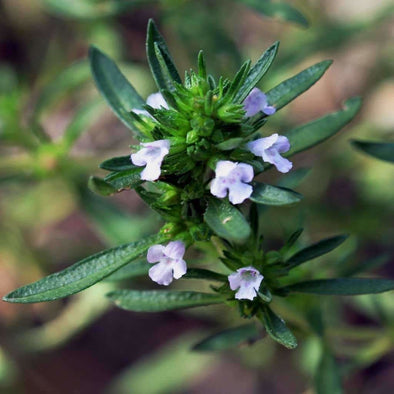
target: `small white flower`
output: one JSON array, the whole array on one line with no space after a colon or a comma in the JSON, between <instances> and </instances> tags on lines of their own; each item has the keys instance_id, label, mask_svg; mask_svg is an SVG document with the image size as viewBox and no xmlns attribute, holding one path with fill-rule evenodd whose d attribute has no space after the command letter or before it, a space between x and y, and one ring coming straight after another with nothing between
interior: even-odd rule
<instances>
[{"instance_id":1,"label":"small white flower","mask_svg":"<svg viewBox=\"0 0 394 394\"><path fill-rule=\"evenodd\" d=\"M255 115L260 111L267 115L271 115L275 113L276 109L272 106L268 105L267 97L262 91L255 87L246 98L244 101L244 108L246 112L246 117L250 117Z\"/></svg>"},{"instance_id":2,"label":"small white flower","mask_svg":"<svg viewBox=\"0 0 394 394\"><path fill-rule=\"evenodd\" d=\"M151 181L157 180L160 176L161 172L161 165L164 158L169 152L170 144L170 140L158 140L153 142L143 143L140 144L143 148L138 151L130 156L132 163L137 166L145 166L145 169L141 173L141 179Z\"/></svg>"},{"instance_id":3,"label":"small white flower","mask_svg":"<svg viewBox=\"0 0 394 394\"><path fill-rule=\"evenodd\" d=\"M286 152L290 149L290 144L288 139L284 136L279 135L276 133L268 137L258 139L247 144L248 149L255 155L261 157L264 161L272 164L276 166L277 170L283 173L287 173L292 167L292 163L287 159L283 158L280 154Z\"/></svg>"},{"instance_id":4,"label":"small white flower","mask_svg":"<svg viewBox=\"0 0 394 394\"><path fill-rule=\"evenodd\" d=\"M168 109L168 105L163 96L160 92L158 92L152 94L148 96L146 103L153 108L157 109L161 108ZM146 110L133 108L135 109L132 109L133 112L139 115L144 115L152 118L152 117Z\"/></svg>"},{"instance_id":5,"label":"small white flower","mask_svg":"<svg viewBox=\"0 0 394 394\"><path fill-rule=\"evenodd\" d=\"M185 252L185 244L181 241L172 241L174 242L169 242L167 246L159 245L154 245L149 248L147 254L147 261L152 264L157 263L149 271L149 277L158 284L167 286L172 282L173 278L178 279L182 277L186 273L187 269L186 262L182 259Z\"/></svg>"},{"instance_id":6,"label":"small white flower","mask_svg":"<svg viewBox=\"0 0 394 394\"><path fill-rule=\"evenodd\" d=\"M237 163L229 161L217 161L215 172L215 177L211 183L210 188L211 193L218 198L225 198L228 192L230 202L233 204L240 204L252 194L253 190L252 186L247 183L252 181L254 174L252 166L244 163Z\"/></svg>"},{"instance_id":7,"label":"small white flower","mask_svg":"<svg viewBox=\"0 0 394 394\"><path fill-rule=\"evenodd\" d=\"M231 290L235 290L239 289L235 295L235 299L246 299L253 300L256 296L259 289L261 283L264 277L260 273L258 270L251 266L247 267L241 268L234 273L228 276L228 278Z\"/></svg>"}]
</instances>

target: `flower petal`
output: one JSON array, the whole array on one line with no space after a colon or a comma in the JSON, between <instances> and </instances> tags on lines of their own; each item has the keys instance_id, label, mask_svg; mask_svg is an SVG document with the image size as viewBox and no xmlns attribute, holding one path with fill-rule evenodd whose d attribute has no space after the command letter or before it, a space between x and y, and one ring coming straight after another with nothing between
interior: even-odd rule
<instances>
[{"instance_id":1,"label":"flower petal","mask_svg":"<svg viewBox=\"0 0 394 394\"><path fill-rule=\"evenodd\" d=\"M266 162L273 164L277 169L279 171L283 173L287 173L292 167L292 162L291 162L287 159L282 157L278 151L274 148L270 148L265 151L264 152L262 156L263 160Z\"/></svg>"},{"instance_id":2,"label":"flower petal","mask_svg":"<svg viewBox=\"0 0 394 394\"><path fill-rule=\"evenodd\" d=\"M276 108L272 106L266 105L262 110L263 113L267 115L272 115L276 112Z\"/></svg>"},{"instance_id":3,"label":"flower petal","mask_svg":"<svg viewBox=\"0 0 394 394\"><path fill-rule=\"evenodd\" d=\"M156 161L152 161L152 162L146 164L146 168L142 171L140 175L142 180L153 181L157 180L160 176L161 172L161 160L160 162Z\"/></svg>"},{"instance_id":4,"label":"flower petal","mask_svg":"<svg viewBox=\"0 0 394 394\"><path fill-rule=\"evenodd\" d=\"M164 252L165 248L163 245L154 245L150 247L147 252L147 261L152 264L157 262L165 256Z\"/></svg>"},{"instance_id":5,"label":"flower petal","mask_svg":"<svg viewBox=\"0 0 394 394\"><path fill-rule=\"evenodd\" d=\"M178 279L182 277L187 271L187 266L185 261L181 259L176 261L172 264L173 272L173 277L176 279Z\"/></svg>"},{"instance_id":6,"label":"flower petal","mask_svg":"<svg viewBox=\"0 0 394 394\"><path fill-rule=\"evenodd\" d=\"M244 108L246 112L245 116L250 117L255 115L266 107L267 107L267 98L265 94L259 89L258 88L254 88L246 98L244 101Z\"/></svg>"},{"instance_id":7,"label":"flower petal","mask_svg":"<svg viewBox=\"0 0 394 394\"><path fill-rule=\"evenodd\" d=\"M290 147L290 143L287 137L279 135L277 140L273 146L273 148L277 149L279 151L277 152L283 153L289 151Z\"/></svg>"},{"instance_id":8,"label":"flower petal","mask_svg":"<svg viewBox=\"0 0 394 394\"><path fill-rule=\"evenodd\" d=\"M183 258L185 251L185 244L181 241L173 241L168 243L164 250L164 254L172 259L177 259L175 260L181 259Z\"/></svg>"},{"instance_id":9,"label":"flower petal","mask_svg":"<svg viewBox=\"0 0 394 394\"><path fill-rule=\"evenodd\" d=\"M156 92L158 93L154 93L148 96L146 103L153 108L158 109L162 107L162 108L167 109L169 108L168 105L163 96L160 92Z\"/></svg>"},{"instance_id":10,"label":"flower petal","mask_svg":"<svg viewBox=\"0 0 394 394\"><path fill-rule=\"evenodd\" d=\"M213 179L210 185L210 190L211 194L215 196L215 197L222 198L226 197L228 188L226 184L223 182L222 178L216 178L214 179Z\"/></svg>"},{"instance_id":11,"label":"flower petal","mask_svg":"<svg viewBox=\"0 0 394 394\"><path fill-rule=\"evenodd\" d=\"M155 282L161 285L165 285L166 286L170 284L171 283L173 279L172 272L172 265L165 262L161 262L153 266L149 271L149 277Z\"/></svg>"},{"instance_id":12,"label":"flower petal","mask_svg":"<svg viewBox=\"0 0 394 394\"><path fill-rule=\"evenodd\" d=\"M251 185L240 182L236 182L229 187L229 199L232 204L240 204L246 199L250 197L253 191L253 189Z\"/></svg>"},{"instance_id":13,"label":"flower petal","mask_svg":"<svg viewBox=\"0 0 394 394\"><path fill-rule=\"evenodd\" d=\"M239 163L238 165L237 163L237 170L239 173L239 180L243 182L251 182L254 176L254 173L253 168L251 165L243 163Z\"/></svg>"},{"instance_id":14,"label":"flower petal","mask_svg":"<svg viewBox=\"0 0 394 394\"><path fill-rule=\"evenodd\" d=\"M216 165L215 172L216 177L224 177L228 176L231 172L232 171L236 168L237 164L237 163L230 161L224 160L220 160L222 161L218 161Z\"/></svg>"},{"instance_id":15,"label":"flower petal","mask_svg":"<svg viewBox=\"0 0 394 394\"><path fill-rule=\"evenodd\" d=\"M247 299L252 300L257 296L256 291L253 287L247 286L241 286L235 296L236 299Z\"/></svg>"},{"instance_id":16,"label":"flower petal","mask_svg":"<svg viewBox=\"0 0 394 394\"><path fill-rule=\"evenodd\" d=\"M147 164L147 159L143 148L137 152L132 154L131 155L130 157L133 164L137 166L143 166Z\"/></svg>"},{"instance_id":17,"label":"flower petal","mask_svg":"<svg viewBox=\"0 0 394 394\"><path fill-rule=\"evenodd\" d=\"M252 141L247 144L247 148L256 156L262 156L263 152L271 147L277 142L278 138L278 134L274 132L271 136L258 139L254 141Z\"/></svg>"},{"instance_id":18,"label":"flower petal","mask_svg":"<svg viewBox=\"0 0 394 394\"><path fill-rule=\"evenodd\" d=\"M228 279L231 291L232 290L237 290L241 285L242 277L240 273L239 272L235 272L228 276Z\"/></svg>"}]
</instances>

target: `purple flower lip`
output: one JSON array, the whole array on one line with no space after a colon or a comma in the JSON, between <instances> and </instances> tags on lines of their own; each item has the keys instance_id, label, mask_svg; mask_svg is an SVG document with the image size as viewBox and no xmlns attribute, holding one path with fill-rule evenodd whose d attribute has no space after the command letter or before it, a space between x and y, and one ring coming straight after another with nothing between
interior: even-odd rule
<instances>
[{"instance_id":1,"label":"purple flower lip","mask_svg":"<svg viewBox=\"0 0 394 394\"><path fill-rule=\"evenodd\" d=\"M290 147L290 143L287 137L279 135L276 133L268 137L262 138L252 141L247 144L247 148L256 156L261 157L263 161L274 165L279 172L286 173L292 168L292 163L287 159L282 157L280 154L289 151Z\"/></svg>"},{"instance_id":2,"label":"purple flower lip","mask_svg":"<svg viewBox=\"0 0 394 394\"><path fill-rule=\"evenodd\" d=\"M135 153L130 156L132 163L137 166L145 166L145 169L141 173L141 179L143 180L152 181L156 180L160 177L161 171L161 165L164 158L169 152L170 144L170 140L159 140L151 142L145 143L141 143L142 149Z\"/></svg>"},{"instance_id":3,"label":"purple flower lip","mask_svg":"<svg viewBox=\"0 0 394 394\"><path fill-rule=\"evenodd\" d=\"M149 271L149 277L158 284L168 286L174 279L178 279L184 275L187 271L187 266L183 258L185 251L185 244L181 241L171 241L167 246L159 245L154 245L149 248L147 254L147 261L151 264L155 264Z\"/></svg>"},{"instance_id":4,"label":"purple flower lip","mask_svg":"<svg viewBox=\"0 0 394 394\"><path fill-rule=\"evenodd\" d=\"M234 273L228 276L229 283L231 290L238 290L234 297L237 299L246 299L253 300L256 296L262 281L264 277L258 270L251 266L247 266L239 269Z\"/></svg>"},{"instance_id":5,"label":"purple flower lip","mask_svg":"<svg viewBox=\"0 0 394 394\"><path fill-rule=\"evenodd\" d=\"M262 112L267 115L273 115L276 111L275 107L268 105L267 97L259 88L254 88L249 94L244 101L244 108L246 112L245 116L250 117L255 115L260 112Z\"/></svg>"},{"instance_id":6,"label":"purple flower lip","mask_svg":"<svg viewBox=\"0 0 394 394\"><path fill-rule=\"evenodd\" d=\"M252 186L247 183L252 181L254 174L252 166L244 163L237 163L229 161L219 161L216 166L215 173L215 178L211 181L210 190L213 195L219 198L224 198L229 194L229 199L232 204L240 204L252 194L253 190Z\"/></svg>"}]
</instances>

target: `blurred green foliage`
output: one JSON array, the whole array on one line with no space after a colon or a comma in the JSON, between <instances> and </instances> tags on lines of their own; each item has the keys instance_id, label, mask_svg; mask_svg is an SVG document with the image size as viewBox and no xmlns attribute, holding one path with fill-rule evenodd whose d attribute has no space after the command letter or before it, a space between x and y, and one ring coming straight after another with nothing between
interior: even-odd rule
<instances>
[{"instance_id":1,"label":"blurred green foliage","mask_svg":"<svg viewBox=\"0 0 394 394\"><path fill-rule=\"evenodd\" d=\"M392 142L394 126L392 115L394 57L390 29L393 18L392 5L384 2L362 17L357 17L334 0L316 2L294 1L295 8L303 11L310 23L308 30L257 16L250 2L235 1L203 2L183 1L75 1L73 8L66 1L38 0L28 2L4 0L0 3L0 183L0 266L3 293L23 283L32 281L61 266L102 248L136 240L158 226L157 217L145 215L131 196L108 201L87 192L87 177L109 153L129 154L129 137L105 107L92 87L89 68L85 59L88 45L94 43L116 59L122 59L121 68L144 96L153 90L153 82L148 77L142 43L147 17L155 16L164 29L180 68L188 68L200 47L204 49L216 74L231 75L245 57L255 57L274 40L281 40L281 51L267 82L261 87L266 90L303 68L302 59L334 58L334 68L324 81L273 120L282 128L293 126L336 108L349 92L364 96L365 105L358 121L340 137L314 152L299 157L300 179L313 162L315 166L299 189L309 203L285 212L270 208L262 228L273 237L265 242L274 244L297 227L306 229L298 241L299 249L341 228L352 235L352 239L325 257L294 271L294 278L317 278L356 270L361 276L363 267L392 276L388 263L393 256L394 210L392 203L394 178L392 165L357 153L348 143L350 137L362 140ZM355 376L366 384L357 392L368 393L370 375L357 372L381 360L389 360L394 347L391 293L324 302L319 297L292 295L291 306L279 303L274 306L303 340L301 366L298 353L284 365L302 375L300 389L313 384L311 377L317 375L316 393L324 393L320 381L330 382L328 393L336 392L338 373L350 386ZM23 392L23 355L64 348L74 335L88 328L108 308L102 302L105 289L92 287L92 292L76 297L69 305L53 304L34 309L1 307L3 341L0 356L0 388L10 392ZM122 374L110 385L112 392L128 392L128 387L144 387L144 382L156 379L149 389L151 393L174 392L204 380L206 357L186 351L191 338L187 337L175 345L151 354ZM257 345L236 349L231 353L246 377L257 369L268 380L276 364L288 356L266 340ZM230 324L239 325L237 318L219 310L198 310L185 315L220 329ZM67 318L74 308L82 312L80 322ZM296 180L283 177L277 183L290 187ZM219 370L226 357L213 356ZM302 317L305 310L315 311L306 321ZM320 307L329 318L318 321ZM335 365L333 354L342 362ZM388 259L374 258L386 253ZM190 368L178 373L186 363Z\"/></svg>"}]
</instances>

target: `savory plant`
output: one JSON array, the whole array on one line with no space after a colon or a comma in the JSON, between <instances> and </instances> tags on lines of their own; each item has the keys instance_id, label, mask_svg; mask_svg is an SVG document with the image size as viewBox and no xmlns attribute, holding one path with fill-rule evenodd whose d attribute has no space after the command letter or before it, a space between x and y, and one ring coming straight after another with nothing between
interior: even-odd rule
<instances>
[{"instance_id":1,"label":"savory plant","mask_svg":"<svg viewBox=\"0 0 394 394\"><path fill-rule=\"evenodd\" d=\"M118 307L133 311L161 311L215 304L224 304L237 309L242 317L259 321L273 339L289 349L298 346L295 336L270 305L273 299L295 293L330 295L354 295L385 292L394 289L394 281L377 278L330 278L293 282L287 275L302 264L329 252L345 241L344 235L327 238L294 253L290 253L302 231L297 228L279 250L265 251L259 223L264 219L264 212L258 206L284 206L298 203L303 197L291 189L260 182L257 175L270 170L286 173L292 170L291 156L319 144L336 133L353 119L361 105L360 98L350 98L343 109L286 132L264 133L260 130L274 114L318 81L330 65L332 61L321 61L264 93L256 87L272 65L278 49L278 42L267 49L253 66L246 60L232 80L221 77L216 79L207 72L203 52L199 53L197 71L187 71L182 81L163 38L151 20L147 35L147 53L148 61L159 91L143 100L113 62L97 48L92 47L89 54L92 72L98 88L114 112L139 140L140 144L132 147L131 156L115 157L100 164L100 168L110 172L105 178L90 177L89 188L102 195L109 195L133 188L144 202L161 215L165 223L158 233L140 241L115 247L86 258L64 270L13 291L4 297L5 302L28 303L56 300L81 291L105 279L147 275L159 285L168 286L175 280L190 278L214 282L209 292L159 290L144 291L124 289L111 292L108 296ZM215 271L192 266L185 251L204 244L206 250L214 250L215 255L206 257L222 263ZM253 324L225 331L219 337L231 345L255 338L262 331ZM215 347L217 336L197 344L195 349L206 350Z\"/></svg>"}]
</instances>

